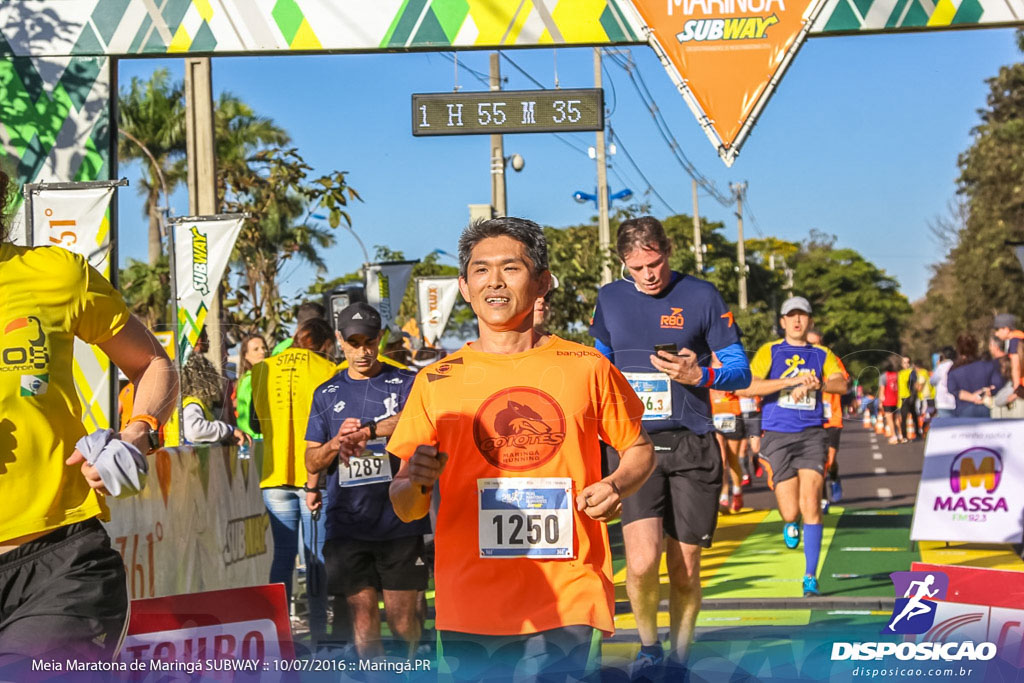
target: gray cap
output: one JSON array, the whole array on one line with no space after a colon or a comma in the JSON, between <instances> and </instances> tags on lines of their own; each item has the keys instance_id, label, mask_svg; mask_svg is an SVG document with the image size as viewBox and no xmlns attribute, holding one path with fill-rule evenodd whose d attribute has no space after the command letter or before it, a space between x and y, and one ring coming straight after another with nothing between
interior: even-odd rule
<instances>
[{"instance_id":1,"label":"gray cap","mask_svg":"<svg viewBox=\"0 0 1024 683\"><path fill-rule=\"evenodd\" d=\"M1003 313L995 316L992 324L993 329L999 329L1005 327L1012 329L1016 329L1017 320L1015 315L1008 313Z\"/></svg>"},{"instance_id":2,"label":"gray cap","mask_svg":"<svg viewBox=\"0 0 1024 683\"><path fill-rule=\"evenodd\" d=\"M779 313L784 316L793 311L804 311L809 315L813 312L810 304L806 298L798 296L794 296L787 299L782 305Z\"/></svg>"}]
</instances>

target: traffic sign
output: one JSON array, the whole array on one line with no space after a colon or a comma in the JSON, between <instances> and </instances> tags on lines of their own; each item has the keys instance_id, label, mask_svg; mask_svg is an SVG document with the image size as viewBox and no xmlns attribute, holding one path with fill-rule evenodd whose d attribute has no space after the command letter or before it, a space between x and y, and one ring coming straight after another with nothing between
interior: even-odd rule
<instances>
[{"instance_id":1,"label":"traffic sign","mask_svg":"<svg viewBox=\"0 0 1024 683\"><path fill-rule=\"evenodd\" d=\"M603 90L599 88L514 91L504 90L473 92L427 93L412 94L412 132L414 136L571 132L602 130L604 124Z\"/></svg>"}]
</instances>

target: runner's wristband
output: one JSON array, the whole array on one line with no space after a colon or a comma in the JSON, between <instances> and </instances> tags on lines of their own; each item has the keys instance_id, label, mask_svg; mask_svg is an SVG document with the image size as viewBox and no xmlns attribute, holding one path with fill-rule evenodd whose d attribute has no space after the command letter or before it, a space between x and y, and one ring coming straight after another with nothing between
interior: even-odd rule
<instances>
[{"instance_id":1,"label":"runner's wristband","mask_svg":"<svg viewBox=\"0 0 1024 683\"><path fill-rule=\"evenodd\" d=\"M160 428L160 423L154 416L147 414L139 414L133 416L127 421L126 425L136 422L144 422L153 430L158 431Z\"/></svg>"},{"instance_id":2,"label":"runner's wristband","mask_svg":"<svg viewBox=\"0 0 1024 683\"><path fill-rule=\"evenodd\" d=\"M315 487L311 488L307 486L309 485L304 484L302 488L305 492L310 493L318 492L320 491L319 487Z\"/></svg>"}]
</instances>

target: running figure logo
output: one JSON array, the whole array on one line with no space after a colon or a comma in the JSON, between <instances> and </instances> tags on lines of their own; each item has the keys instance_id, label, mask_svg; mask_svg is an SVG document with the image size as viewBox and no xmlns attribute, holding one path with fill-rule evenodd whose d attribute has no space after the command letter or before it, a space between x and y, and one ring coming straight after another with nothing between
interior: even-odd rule
<instances>
[{"instance_id":1,"label":"running figure logo","mask_svg":"<svg viewBox=\"0 0 1024 683\"><path fill-rule=\"evenodd\" d=\"M944 572L895 572L890 575L897 595L891 619L886 627L880 632L884 634L923 634L933 626L937 607L935 600L945 599L948 589L948 577Z\"/></svg>"}]
</instances>

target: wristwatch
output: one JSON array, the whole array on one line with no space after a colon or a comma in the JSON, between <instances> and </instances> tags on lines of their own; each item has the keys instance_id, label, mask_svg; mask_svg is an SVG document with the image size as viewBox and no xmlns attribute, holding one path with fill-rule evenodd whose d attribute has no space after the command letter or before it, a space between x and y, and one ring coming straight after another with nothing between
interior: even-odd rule
<instances>
[{"instance_id":1,"label":"wristwatch","mask_svg":"<svg viewBox=\"0 0 1024 683\"><path fill-rule=\"evenodd\" d=\"M160 426L158 420L151 415L145 414L139 414L130 418L126 424L126 426L136 422L143 422L148 426L147 435L149 449L146 454L152 453L161 447L159 431Z\"/></svg>"}]
</instances>

